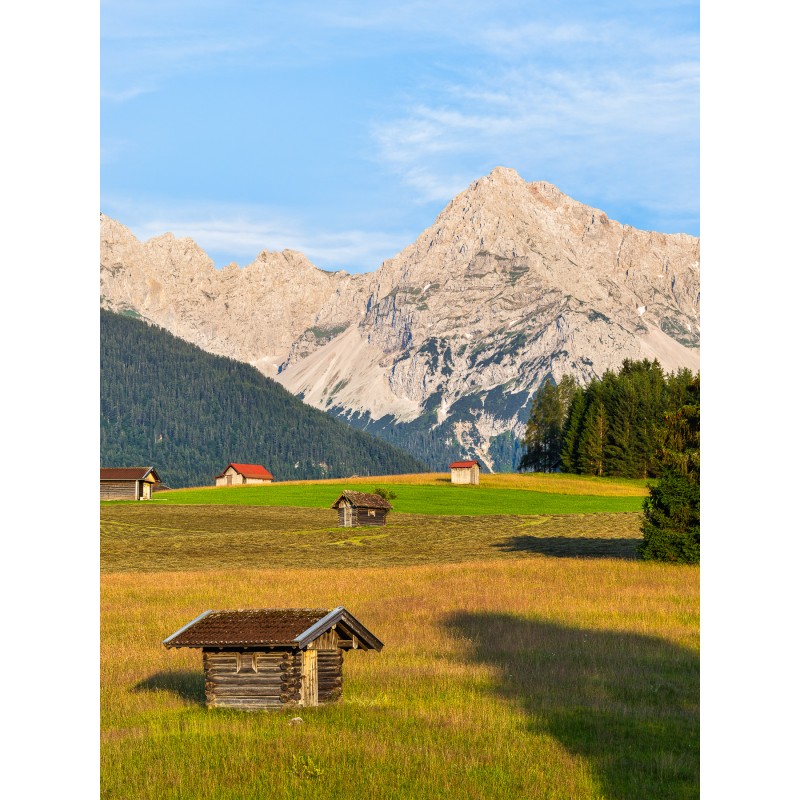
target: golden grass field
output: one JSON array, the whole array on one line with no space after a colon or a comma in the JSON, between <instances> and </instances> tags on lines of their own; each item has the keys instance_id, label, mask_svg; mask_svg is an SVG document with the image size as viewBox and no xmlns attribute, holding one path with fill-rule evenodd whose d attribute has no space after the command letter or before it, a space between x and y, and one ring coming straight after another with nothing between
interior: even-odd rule
<instances>
[{"instance_id":1,"label":"golden grass field","mask_svg":"<svg viewBox=\"0 0 800 800\"><path fill-rule=\"evenodd\" d=\"M142 503L101 506L101 795L110 799L389 798L538 798L591 799L696 798L699 794L699 568L640 562L636 557L640 513L458 516L392 513L385 529L334 528L330 509L232 505L176 505ZM206 609L344 605L386 644L381 653L350 652L346 657L342 701L325 707L251 713L205 708L201 652L164 649L162 640ZM497 488L520 488L516 480ZM298 714L303 724L288 724Z\"/></svg>"},{"instance_id":2,"label":"golden grass field","mask_svg":"<svg viewBox=\"0 0 800 800\"><path fill-rule=\"evenodd\" d=\"M610 559L583 560L543 557L527 560L349 570L240 570L103 575L102 582L102 796L109 798L520 798L661 798L697 796L699 763L698 569ZM344 604L386 643L382 653L351 653L346 656L343 701L330 707L252 714L204 709L201 655L193 650L167 651L159 642L206 608L281 606L333 606ZM297 713L305 720L300 727L288 723Z\"/></svg>"}]
</instances>

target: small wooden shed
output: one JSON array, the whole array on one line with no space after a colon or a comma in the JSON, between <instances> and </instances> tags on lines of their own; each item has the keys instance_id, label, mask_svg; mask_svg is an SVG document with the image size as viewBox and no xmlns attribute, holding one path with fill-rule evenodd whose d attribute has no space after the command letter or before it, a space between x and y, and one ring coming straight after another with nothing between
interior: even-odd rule
<instances>
[{"instance_id":1,"label":"small wooden shed","mask_svg":"<svg viewBox=\"0 0 800 800\"><path fill-rule=\"evenodd\" d=\"M463 461L457 461L450 464L451 476L451 484L464 484L479 485L480 477L480 466L478 461L474 460L467 460Z\"/></svg>"},{"instance_id":2,"label":"small wooden shed","mask_svg":"<svg viewBox=\"0 0 800 800\"><path fill-rule=\"evenodd\" d=\"M261 465L255 464L244 464L230 462L220 475L215 476L216 486L224 486L250 484L269 484L273 482L274 477L266 468Z\"/></svg>"},{"instance_id":3,"label":"small wooden shed","mask_svg":"<svg viewBox=\"0 0 800 800\"><path fill-rule=\"evenodd\" d=\"M339 527L376 526L385 526L388 512L393 508L389 502L378 494L365 493L354 491L344 491L330 508L338 510Z\"/></svg>"},{"instance_id":4,"label":"small wooden shed","mask_svg":"<svg viewBox=\"0 0 800 800\"><path fill-rule=\"evenodd\" d=\"M100 500L146 500L151 498L154 486L161 482L153 467L127 467L123 468L100 468Z\"/></svg>"},{"instance_id":5,"label":"small wooden shed","mask_svg":"<svg viewBox=\"0 0 800 800\"><path fill-rule=\"evenodd\" d=\"M357 649L381 651L383 643L341 606L332 610L295 608L222 611L208 610L163 641L167 648L189 647L202 649L207 706L249 710L281 708L295 706L313 706L338 700L342 692L344 652Z\"/></svg>"}]
</instances>

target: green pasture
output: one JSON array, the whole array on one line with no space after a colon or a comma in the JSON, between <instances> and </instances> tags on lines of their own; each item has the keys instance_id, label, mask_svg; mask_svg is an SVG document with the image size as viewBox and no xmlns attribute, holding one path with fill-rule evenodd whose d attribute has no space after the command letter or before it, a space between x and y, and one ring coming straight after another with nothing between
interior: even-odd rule
<instances>
[{"instance_id":1,"label":"green pasture","mask_svg":"<svg viewBox=\"0 0 800 800\"><path fill-rule=\"evenodd\" d=\"M377 485L389 488L398 495L391 502L396 512L414 514L479 516L490 515L591 514L641 511L643 498L627 496L620 497L547 493L523 489L491 488L480 486L456 486L446 482L436 486L424 485L392 484L385 480L372 486L362 483L291 483L260 486L215 487L156 492L151 504L249 506L269 506L319 508L329 508L343 490L372 491Z\"/></svg>"}]
</instances>

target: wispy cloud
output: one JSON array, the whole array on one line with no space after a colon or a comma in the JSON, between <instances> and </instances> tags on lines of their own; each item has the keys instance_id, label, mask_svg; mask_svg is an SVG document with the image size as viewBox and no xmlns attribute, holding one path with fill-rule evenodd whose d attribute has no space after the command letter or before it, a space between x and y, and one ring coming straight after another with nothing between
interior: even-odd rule
<instances>
[{"instance_id":1,"label":"wispy cloud","mask_svg":"<svg viewBox=\"0 0 800 800\"><path fill-rule=\"evenodd\" d=\"M575 25L545 26L537 24L515 29L494 27L481 37L487 51L502 54L468 70L457 79L439 85L425 103L412 103L371 126L376 160L417 192L420 201L449 200L454 182L463 186L486 169L499 164L514 167L528 179L547 178L562 186L574 179L597 197L612 203L622 195L641 208L671 207L673 216L691 218L697 208L699 116L699 68L696 36L676 36L671 47L651 31L626 30L617 24L590 29ZM540 58L541 49L565 44L582 51L575 61L563 56ZM508 51L528 46L528 57L507 58ZM607 52L609 47L620 49L619 55Z\"/></svg>"},{"instance_id":2,"label":"wispy cloud","mask_svg":"<svg viewBox=\"0 0 800 800\"><path fill-rule=\"evenodd\" d=\"M376 269L382 261L394 255L411 242L419 232L402 234L380 231L351 230L335 231L322 229L273 209L235 206L225 207L175 207L159 210L149 203L145 205L123 201L109 201L105 213L127 226L141 241L169 232L179 238L190 237L215 260L215 264L219 269L227 263L218 263L215 256L224 253L226 259L233 258L241 265L251 262L263 250L278 251L287 249L301 252L320 268L346 269L351 272L361 272Z\"/></svg>"}]
</instances>

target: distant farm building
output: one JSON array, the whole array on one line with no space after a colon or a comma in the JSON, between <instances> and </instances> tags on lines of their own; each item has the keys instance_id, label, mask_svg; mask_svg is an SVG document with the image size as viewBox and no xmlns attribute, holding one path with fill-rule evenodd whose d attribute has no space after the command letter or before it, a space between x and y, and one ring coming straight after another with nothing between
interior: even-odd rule
<instances>
[{"instance_id":1,"label":"distant farm building","mask_svg":"<svg viewBox=\"0 0 800 800\"><path fill-rule=\"evenodd\" d=\"M451 476L451 483L456 484L466 484L479 485L480 477L480 467L478 461L472 460L466 461L458 461L450 464Z\"/></svg>"},{"instance_id":2,"label":"distant farm building","mask_svg":"<svg viewBox=\"0 0 800 800\"><path fill-rule=\"evenodd\" d=\"M380 526L385 525L388 512L393 508L389 502L378 494L372 494L353 491L344 491L330 508L338 510L339 522L339 527L374 526Z\"/></svg>"},{"instance_id":3,"label":"distant farm building","mask_svg":"<svg viewBox=\"0 0 800 800\"><path fill-rule=\"evenodd\" d=\"M146 500L151 498L153 489L160 479L153 467L129 467L124 468L100 468L100 500Z\"/></svg>"},{"instance_id":4,"label":"distant farm building","mask_svg":"<svg viewBox=\"0 0 800 800\"><path fill-rule=\"evenodd\" d=\"M227 611L207 611L163 641L167 648L189 647L202 649L207 706L249 710L281 708L295 706L313 706L338 700L342 692L344 652L356 649L381 651L383 644L342 606L330 611L326 609L266 609Z\"/></svg>"},{"instance_id":5,"label":"distant farm building","mask_svg":"<svg viewBox=\"0 0 800 800\"><path fill-rule=\"evenodd\" d=\"M215 478L217 486L224 486L250 484L269 484L273 482L274 476L266 469L262 465L252 464L229 463L223 472Z\"/></svg>"}]
</instances>

